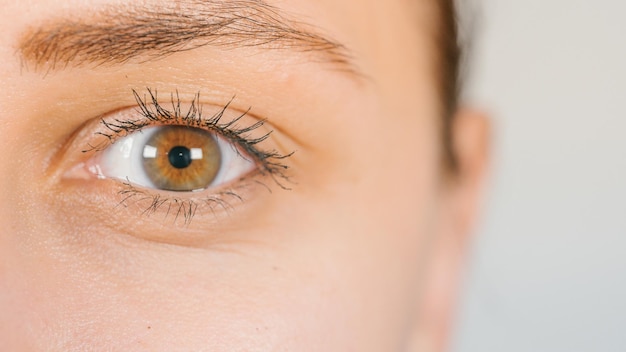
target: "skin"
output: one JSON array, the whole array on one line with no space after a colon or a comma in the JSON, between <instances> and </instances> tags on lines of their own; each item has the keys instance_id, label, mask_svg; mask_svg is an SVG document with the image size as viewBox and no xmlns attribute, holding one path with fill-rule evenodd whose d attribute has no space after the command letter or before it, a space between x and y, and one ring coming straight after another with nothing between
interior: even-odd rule
<instances>
[{"instance_id":1,"label":"skin","mask_svg":"<svg viewBox=\"0 0 626 352\"><path fill-rule=\"evenodd\" d=\"M466 237L472 226L485 165L487 125L481 114L467 110L458 111L453 128L453 145L460 165L453 175L442 166L439 93L436 83L433 10L427 2L356 0L287 0L271 4L346 46L352 57L348 66L314 52L251 46L242 48L209 46L148 60L134 58L123 64L71 64L61 68L32 63L19 52L20 43L33 27L67 17L98 22L100 10L125 1L2 1L0 10L12 20L0 22L1 140L0 176L0 351L438 351L445 348ZM145 212L150 201L135 198L121 204L121 182L95 177L84 168L99 152L81 152L96 141L99 117L110 118L119 111L137 106L131 90L146 94L146 87L157 89L167 105L171 92L178 91L185 107L199 91L204 112L215 112L235 95L227 120L252 107L243 125L267 118L268 123L252 135L275 131L260 147L294 155L284 160L289 180L276 184L269 175L254 173L202 193L209 195L232 189L242 200L226 195L227 207L201 205L191 220L164 211ZM175 195L151 190L165 197L198 201L201 196Z\"/></svg>"}]
</instances>

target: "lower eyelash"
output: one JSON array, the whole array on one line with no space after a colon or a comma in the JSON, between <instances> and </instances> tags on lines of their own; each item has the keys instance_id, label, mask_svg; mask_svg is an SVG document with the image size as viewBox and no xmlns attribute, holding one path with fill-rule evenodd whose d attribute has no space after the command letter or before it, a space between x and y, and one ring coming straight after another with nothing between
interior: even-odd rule
<instances>
[{"instance_id":1,"label":"lower eyelash","mask_svg":"<svg viewBox=\"0 0 626 352\"><path fill-rule=\"evenodd\" d=\"M216 205L226 210L233 207L224 198L224 194L221 193L200 199L185 199L177 197L167 197L157 194L148 192L135 187L129 183L123 183L124 188L117 193L123 198L118 205L127 207L129 202L134 202L139 203L146 200L149 204L141 215L151 215L163 209L166 209L165 214L166 218L173 213L175 222L182 217L185 225L189 225L195 215L200 205L206 205L213 213ZM241 197L232 192L228 192L227 195L233 195L236 199L241 200Z\"/></svg>"},{"instance_id":2,"label":"lower eyelash","mask_svg":"<svg viewBox=\"0 0 626 352\"><path fill-rule=\"evenodd\" d=\"M138 204L143 202L148 203L141 215L149 216L159 212L164 212L164 217L174 216L173 222L177 222L181 217L185 226L189 225L199 209L206 207L211 213L216 214L217 209L221 209L227 213L234 209L230 201L244 202L244 198L237 193L238 189L244 188L251 185L247 184L242 185L205 196L193 197L189 198L163 195L140 188L127 181L123 182L119 181L123 187L118 193L122 198L117 206L129 207L131 203ZM266 185L258 180L254 180L253 182L261 185L271 193L271 189ZM239 181L252 181L255 175L252 174Z\"/></svg>"}]
</instances>

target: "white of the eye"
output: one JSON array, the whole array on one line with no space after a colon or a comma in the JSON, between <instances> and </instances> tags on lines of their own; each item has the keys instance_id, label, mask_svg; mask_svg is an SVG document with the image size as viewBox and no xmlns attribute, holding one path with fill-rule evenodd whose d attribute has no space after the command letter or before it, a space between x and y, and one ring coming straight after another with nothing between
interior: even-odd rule
<instances>
[{"instance_id":1,"label":"white of the eye","mask_svg":"<svg viewBox=\"0 0 626 352\"><path fill-rule=\"evenodd\" d=\"M132 140L127 140L125 141L120 146L120 150L123 154L124 157L127 158L130 156L132 149Z\"/></svg>"},{"instance_id":2,"label":"white of the eye","mask_svg":"<svg viewBox=\"0 0 626 352\"><path fill-rule=\"evenodd\" d=\"M144 171L142 161L142 157L156 157L157 149L146 145L147 142L157 130L156 128L147 128L141 131L136 132L119 139L105 150L102 154L100 160L100 171L104 177L121 179L145 187L154 187L154 185Z\"/></svg>"},{"instance_id":3,"label":"white of the eye","mask_svg":"<svg viewBox=\"0 0 626 352\"><path fill-rule=\"evenodd\" d=\"M243 176L254 169L255 165L254 161L244 156L230 143L223 138L216 138L221 154L221 164L220 169L213 182L212 185L217 185L226 183Z\"/></svg>"},{"instance_id":4,"label":"white of the eye","mask_svg":"<svg viewBox=\"0 0 626 352\"><path fill-rule=\"evenodd\" d=\"M158 150L154 147L146 144L153 134L159 131L164 126L156 126L147 128L119 139L102 153L97 168L101 177L125 180L137 185L150 188L156 188L146 173L143 167L143 158L155 158ZM221 155L221 164L218 173L213 181L207 188L221 185L243 176L253 170L255 166L254 162L240 153L232 143L221 137L215 136ZM198 160L203 158L202 148L190 148L191 160Z\"/></svg>"}]
</instances>

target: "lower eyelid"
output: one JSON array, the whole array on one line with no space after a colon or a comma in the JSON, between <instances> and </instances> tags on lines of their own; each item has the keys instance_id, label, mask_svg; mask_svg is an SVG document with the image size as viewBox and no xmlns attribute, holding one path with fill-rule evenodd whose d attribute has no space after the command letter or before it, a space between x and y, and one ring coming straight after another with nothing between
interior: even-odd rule
<instances>
[{"instance_id":1,"label":"lower eyelid","mask_svg":"<svg viewBox=\"0 0 626 352\"><path fill-rule=\"evenodd\" d=\"M155 192L128 184L121 180L110 179L97 181L89 180L67 180L63 187L54 189L42 202L47 203L52 216L60 217L75 225L74 229L90 227L90 234L101 233L106 236L115 235L130 236L153 242L160 242L183 246L198 247L202 244L229 239L220 237L225 233L231 233L237 229L248 229L261 214L273 204L276 193L272 193L258 183L265 183L263 176L255 171L230 187L209 191L180 194L173 192Z\"/></svg>"}]
</instances>

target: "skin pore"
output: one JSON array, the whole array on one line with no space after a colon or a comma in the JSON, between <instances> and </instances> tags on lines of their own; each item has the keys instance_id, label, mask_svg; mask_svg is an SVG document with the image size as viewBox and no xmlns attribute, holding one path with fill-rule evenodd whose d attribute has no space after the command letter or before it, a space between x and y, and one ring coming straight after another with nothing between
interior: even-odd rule
<instances>
[{"instance_id":1,"label":"skin pore","mask_svg":"<svg viewBox=\"0 0 626 352\"><path fill-rule=\"evenodd\" d=\"M0 79L4 93L0 98L0 136L4 154L0 164L0 351L439 351L445 347L467 233L473 222L485 161L487 127L482 115L464 110L455 113L450 142L458 164L453 175L441 163L445 148L440 134L442 112L435 38L436 6L432 1L319 0L134 2L121 0L58 1L0 1L0 9L12 19L0 24ZM233 178L196 192L163 191L134 182L135 174L115 178L116 159L123 154L124 139L170 123L211 130L226 147L223 154L254 170L232 168ZM141 114L141 102L155 115L153 121Z\"/></svg>"}]
</instances>

